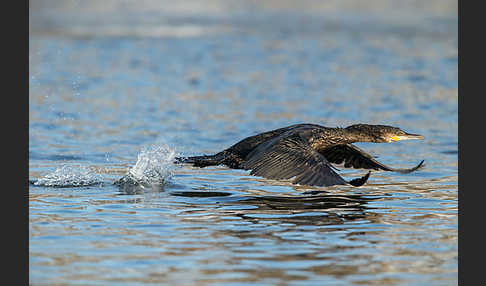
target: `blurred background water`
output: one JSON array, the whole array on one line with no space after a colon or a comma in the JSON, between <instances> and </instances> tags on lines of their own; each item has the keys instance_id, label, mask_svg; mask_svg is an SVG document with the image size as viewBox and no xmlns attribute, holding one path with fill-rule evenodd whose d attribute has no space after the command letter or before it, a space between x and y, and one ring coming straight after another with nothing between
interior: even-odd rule
<instances>
[{"instance_id":1,"label":"blurred background water","mask_svg":"<svg viewBox=\"0 0 486 286\"><path fill-rule=\"evenodd\" d=\"M458 138L457 105L458 94L457 67L458 60L457 1L180 1L64 1L38 0L29 2L29 276L31 284L107 285L144 284L185 285L373 285L457 285ZM356 144L391 166L410 167L424 159L426 166L410 175L373 171L367 184L361 187L341 186L325 188L298 186L251 176L246 171L229 169L222 166L201 169L171 164L172 156L219 152L249 135L305 121L331 127L362 123L393 125L426 136L424 141L383 144L362 143ZM129 172L150 183L136 186L117 186L112 184ZM346 180L365 174L365 170L341 170Z\"/></svg>"}]
</instances>

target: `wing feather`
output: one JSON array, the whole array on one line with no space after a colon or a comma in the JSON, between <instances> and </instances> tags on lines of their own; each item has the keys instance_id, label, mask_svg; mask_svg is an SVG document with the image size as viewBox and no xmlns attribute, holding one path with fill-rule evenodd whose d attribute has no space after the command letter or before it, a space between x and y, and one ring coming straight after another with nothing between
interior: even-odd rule
<instances>
[{"instance_id":1,"label":"wing feather","mask_svg":"<svg viewBox=\"0 0 486 286\"><path fill-rule=\"evenodd\" d=\"M248 170L252 170L250 174L272 179L289 179L294 178L293 183L299 184L320 186L343 185L348 183L342 177L332 170L332 166L326 158L313 149L308 143L297 135L273 139L258 147L247 156L247 161L242 163L241 167Z\"/></svg>"},{"instance_id":2,"label":"wing feather","mask_svg":"<svg viewBox=\"0 0 486 286\"><path fill-rule=\"evenodd\" d=\"M352 167L355 168L359 168L390 171L404 173L409 173L414 171L418 169L422 166L424 161L422 161L416 166L412 168L407 169L403 169L393 168L381 163L376 160L370 155L361 149L351 144L340 144L326 149L320 152L329 162L337 164L344 162L344 167L348 168Z\"/></svg>"}]
</instances>

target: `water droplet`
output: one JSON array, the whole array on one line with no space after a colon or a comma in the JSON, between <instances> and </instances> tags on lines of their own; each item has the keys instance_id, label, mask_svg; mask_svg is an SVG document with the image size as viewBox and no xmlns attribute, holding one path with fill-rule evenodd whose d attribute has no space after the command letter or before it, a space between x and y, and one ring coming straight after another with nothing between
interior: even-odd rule
<instances>
[{"instance_id":1,"label":"water droplet","mask_svg":"<svg viewBox=\"0 0 486 286\"><path fill-rule=\"evenodd\" d=\"M75 166L63 165L55 170L55 171L46 175L38 180L34 182L34 185L44 186L61 187L70 187L87 186L102 183L100 176L93 167L85 166Z\"/></svg>"},{"instance_id":2,"label":"water droplet","mask_svg":"<svg viewBox=\"0 0 486 286\"><path fill-rule=\"evenodd\" d=\"M146 183L158 183L166 179L172 175L173 162L176 154L175 150L164 144L160 144L143 147L138 156L136 164L128 170L128 174L138 181Z\"/></svg>"}]
</instances>

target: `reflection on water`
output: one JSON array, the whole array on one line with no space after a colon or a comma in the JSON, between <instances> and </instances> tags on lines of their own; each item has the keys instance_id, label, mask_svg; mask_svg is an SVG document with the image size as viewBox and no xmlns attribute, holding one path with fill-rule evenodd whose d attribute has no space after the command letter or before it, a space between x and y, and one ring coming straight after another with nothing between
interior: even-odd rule
<instances>
[{"instance_id":1,"label":"reflection on water","mask_svg":"<svg viewBox=\"0 0 486 286\"><path fill-rule=\"evenodd\" d=\"M372 1L364 14L361 2L304 2L296 8L284 1L259 3L195 1L160 6L160 2L140 1L136 5L114 1L73 3L48 0L31 2L29 57L29 274L31 284L75 284L118 285L123 284L210 285L457 285L457 127L457 11L451 1L429 1L408 6L388 1ZM217 152L248 136L303 121L337 127L361 122L394 125L425 136L425 141L387 144L356 144L388 165L405 168L425 158L426 166L410 174L374 171L364 186L307 187L251 176L248 171L228 169L222 166L203 168L171 164L174 156ZM366 171L340 168L345 179L362 176Z\"/></svg>"},{"instance_id":2,"label":"reflection on water","mask_svg":"<svg viewBox=\"0 0 486 286\"><path fill-rule=\"evenodd\" d=\"M330 194L307 195L269 194L262 196L240 195L244 190L221 192L180 190L169 186L164 189L154 189L136 194L114 192L110 189L76 190L59 194L31 191L30 199L31 217L31 264L55 270L49 274L32 271L37 276L62 281L77 279L111 282L145 282L190 284L196 280L202 283L258 282L271 283L282 280L315 282L325 280L331 283L392 285L401 282L420 282L423 277L435 273L446 281L454 280L457 260L455 231L457 210L454 199L435 199L424 194L427 190L383 194L369 189L360 194L349 194L335 191Z\"/></svg>"}]
</instances>

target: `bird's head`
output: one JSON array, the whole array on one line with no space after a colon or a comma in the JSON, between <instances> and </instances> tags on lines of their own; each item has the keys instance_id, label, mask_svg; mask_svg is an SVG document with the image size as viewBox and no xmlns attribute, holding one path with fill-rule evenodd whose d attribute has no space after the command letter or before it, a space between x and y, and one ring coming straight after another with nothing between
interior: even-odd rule
<instances>
[{"instance_id":1,"label":"bird's head","mask_svg":"<svg viewBox=\"0 0 486 286\"><path fill-rule=\"evenodd\" d=\"M403 140L420 139L424 139L422 135L408 133L396 127L384 125L355 124L345 128L353 139L357 141L354 142L365 142L386 143L398 141Z\"/></svg>"}]
</instances>

